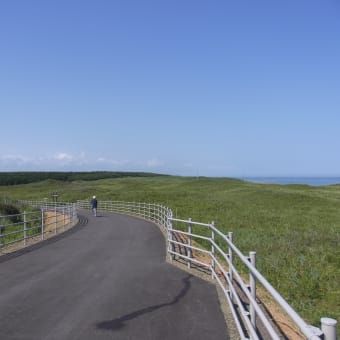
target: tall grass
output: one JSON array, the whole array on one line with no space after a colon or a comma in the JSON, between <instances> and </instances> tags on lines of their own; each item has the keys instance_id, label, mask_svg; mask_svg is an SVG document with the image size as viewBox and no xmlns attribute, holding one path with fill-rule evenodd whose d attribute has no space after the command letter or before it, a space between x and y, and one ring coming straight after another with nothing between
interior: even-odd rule
<instances>
[{"instance_id":1,"label":"tall grass","mask_svg":"<svg viewBox=\"0 0 340 340\"><path fill-rule=\"evenodd\" d=\"M232 230L236 245L244 252L256 251L258 268L273 285L308 322L319 326L320 317L327 316L340 319L340 186L312 187L301 185L279 185L251 183L233 179L193 178L177 177L151 177L149 178L126 178L108 179L89 182L81 181L67 182L47 181L25 185L6 187L0 187L0 196L16 199L51 199L52 191L58 191L61 201L74 201L78 199L89 199L94 194L101 200L113 200L155 202L171 207L177 217L184 218L191 217L194 221L207 222L214 221L216 226L226 233Z\"/></svg>"}]
</instances>

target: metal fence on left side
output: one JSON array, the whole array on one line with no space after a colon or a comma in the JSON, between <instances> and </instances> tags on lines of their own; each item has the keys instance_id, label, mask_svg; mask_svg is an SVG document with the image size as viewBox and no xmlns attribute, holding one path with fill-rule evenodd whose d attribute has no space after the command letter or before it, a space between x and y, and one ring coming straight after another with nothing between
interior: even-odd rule
<instances>
[{"instance_id":1,"label":"metal fence on left side","mask_svg":"<svg viewBox=\"0 0 340 340\"><path fill-rule=\"evenodd\" d=\"M63 203L53 204L42 201L17 201L16 204L23 212L19 214L7 215L0 215L0 254L13 250L13 248L21 247L44 239L62 232L76 224L78 220L76 205L72 203Z\"/></svg>"}]
</instances>

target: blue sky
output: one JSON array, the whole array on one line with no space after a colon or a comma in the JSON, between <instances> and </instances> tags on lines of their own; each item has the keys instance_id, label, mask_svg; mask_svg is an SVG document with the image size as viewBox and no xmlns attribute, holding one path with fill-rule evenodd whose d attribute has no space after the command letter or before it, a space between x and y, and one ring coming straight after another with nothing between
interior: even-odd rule
<instances>
[{"instance_id":1,"label":"blue sky","mask_svg":"<svg viewBox=\"0 0 340 340\"><path fill-rule=\"evenodd\" d=\"M226 0L192 1L109 0L49 1L3 0L0 4L0 170L104 170L144 171L183 175L240 177L249 176L291 176L340 175L340 4L339 0L231 1Z\"/></svg>"}]
</instances>

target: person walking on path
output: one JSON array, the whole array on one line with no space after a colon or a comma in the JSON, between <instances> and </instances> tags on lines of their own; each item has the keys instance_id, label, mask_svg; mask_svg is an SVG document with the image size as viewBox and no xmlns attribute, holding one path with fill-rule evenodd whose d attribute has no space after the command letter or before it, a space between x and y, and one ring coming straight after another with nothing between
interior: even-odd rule
<instances>
[{"instance_id":1,"label":"person walking on path","mask_svg":"<svg viewBox=\"0 0 340 340\"><path fill-rule=\"evenodd\" d=\"M92 200L91 201L91 205L94 216L97 216L97 210L98 202L96 198L96 196L93 196Z\"/></svg>"}]
</instances>

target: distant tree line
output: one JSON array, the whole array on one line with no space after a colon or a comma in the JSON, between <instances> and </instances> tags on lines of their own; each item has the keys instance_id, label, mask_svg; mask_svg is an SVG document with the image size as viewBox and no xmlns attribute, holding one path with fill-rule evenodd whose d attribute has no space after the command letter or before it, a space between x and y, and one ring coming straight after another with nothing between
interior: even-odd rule
<instances>
[{"instance_id":1,"label":"distant tree line","mask_svg":"<svg viewBox=\"0 0 340 340\"><path fill-rule=\"evenodd\" d=\"M0 185L12 185L25 184L47 180L70 181L89 181L103 179L113 178L134 177L147 177L160 176L159 174L140 172L121 172L99 171L95 171L93 172L0 172Z\"/></svg>"}]
</instances>

